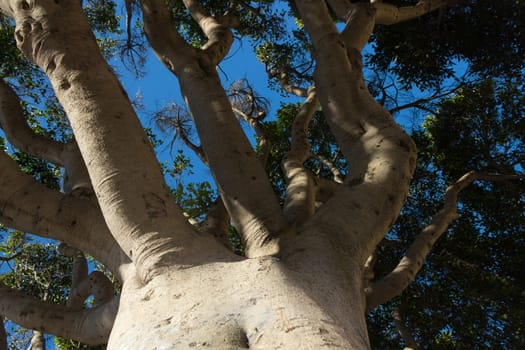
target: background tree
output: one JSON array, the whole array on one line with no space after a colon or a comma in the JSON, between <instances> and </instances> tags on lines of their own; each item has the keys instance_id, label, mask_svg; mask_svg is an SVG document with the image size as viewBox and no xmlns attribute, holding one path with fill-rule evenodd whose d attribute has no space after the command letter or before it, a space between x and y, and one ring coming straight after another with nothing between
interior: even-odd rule
<instances>
[{"instance_id":1,"label":"background tree","mask_svg":"<svg viewBox=\"0 0 525 350\"><path fill-rule=\"evenodd\" d=\"M10 265L0 284L0 314L34 332L33 343L45 332L93 345L107 343L109 349L207 346L213 348L396 348L401 343L410 348L512 348L524 346L523 280L518 270L524 259L523 224L523 89L522 2L460 1L196 1L100 1L68 2L4 0L0 1L2 53L0 93L0 124L7 140L0 156L0 222L4 225L3 262ZM172 167L157 162L152 148L163 142L137 122L135 107L105 61L119 57L136 75L143 75L146 40L160 60L178 79L186 106L172 103L154 114L159 127L171 131L210 168L216 184L182 181L182 175L193 175L188 157L178 152ZM285 99L275 117L270 114L270 101L243 79L224 89L220 81L220 66L236 37L252 46L258 59L265 65L270 88L296 100ZM79 343L55 340L58 348L79 348ZM99 269L88 266L85 256L93 256ZM253 143L244 135L248 127L256 134ZM21 232L52 239L46 244ZM118 7L125 9L125 19L119 22ZM411 139L394 120L392 114L403 124ZM446 236L436 241L457 217ZM55 241L65 242L56 253Z\"/></svg>"}]
</instances>

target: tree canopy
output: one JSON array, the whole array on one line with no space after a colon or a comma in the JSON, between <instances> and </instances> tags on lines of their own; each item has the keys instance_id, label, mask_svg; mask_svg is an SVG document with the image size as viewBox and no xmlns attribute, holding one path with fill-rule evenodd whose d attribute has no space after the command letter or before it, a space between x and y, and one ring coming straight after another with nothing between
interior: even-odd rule
<instances>
[{"instance_id":1,"label":"tree canopy","mask_svg":"<svg viewBox=\"0 0 525 350\"><path fill-rule=\"evenodd\" d=\"M201 235L207 233L239 257L291 256L292 265L312 258L293 255L305 249L299 242L283 253L270 244L278 231L285 243L297 236L315 246L318 237L305 234L319 212L344 225L338 209L359 210L359 200L348 204L343 197L365 197L400 187L400 196L388 194L389 210L363 215L362 220L343 227L349 232L369 221L387 229L384 233L370 233L370 242L339 247L346 255L361 256L355 251L369 252L362 267L367 328L371 348L472 349L515 349L525 347L525 278L520 269L525 265L525 88L525 59L523 35L525 4L522 0L492 1L487 0L283 1L229 1L83 0L82 9L103 58L112 64L111 70L98 61L89 67L74 63L67 54L82 51L82 42L49 41L37 45L20 37L33 31L21 8L46 8L48 1L0 1L0 149L0 236L0 293L19 293L76 310L96 309L121 293L125 265L135 262L138 276L146 281L165 260L149 258L153 254L141 245L160 249L174 238L162 216L185 218ZM77 71L114 71L117 75L147 76L151 50L179 80L184 102L174 100L150 113L136 101L133 105L144 127L124 118L106 123L109 117L84 117L83 113L97 116L99 96L84 85L70 94L69 81L56 82L54 75L74 76ZM220 86L221 64L235 41L249 48L264 68L267 91L256 90L246 78ZM362 139L371 130L398 129L398 123L414 142L418 156L414 163L411 146L402 136L385 152L392 160L376 162ZM76 225L76 216L54 206L41 210L41 203L16 197L33 190L32 178L42 185L37 192L87 215ZM28 331L6 320L9 348L25 348L46 330ZM66 338L66 332L46 341L60 349L96 349ZM144 224L138 208L117 205L136 201L135 193L144 197L149 218L161 218ZM208 180L194 177L192 166L201 161L213 174ZM397 131L365 137L378 145L393 139ZM333 96L342 91L356 97L365 89L373 99L353 100ZM185 248L187 227L182 224L173 230L182 232L176 255ZM404 175L398 175L395 160L404 156L403 171L411 174L410 186ZM354 190L362 184L384 178L390 178L373 189ZM316 15L318 7L327 12L337 33ZM341 254L335 237L319 235L330 243L335 256ZM98 235L70 238L68 231L102 232ZM226 101L237 125L234 129L221 106ZM343 48L348 74L340 71L339 49ZM73 39L86 37L81 27L68 29ZM119 158L117 152L128 147L136 159ZM107 218L111 215L137 217L136 222ZM64 53L45 53L46 45L65 49ZM196 251L220 249L207 244L191 247ZM154 148L161 159L160 167L147 151ZM118 129L141 129L142 134L114 132ZM192 265L194 260L182 254L181 265ZM63 217L58 225L48 223L48 217ZM132 232L123 239L114 232L119 230ZM158 196L167 183L169 198ZM357 81L356 85L343 85L348 76ZM139 134L139 147L127 141ZM250 175L250 186L237 186ZM367 111L371 116L364 118L354 109ZM177 210L163 204L168 200L176 204ZM129 171L139 159L141 169ZM283 210L286 224L275 214ZM167 148L174 150L166 161ZM0 305L0 314L10 308Z\"/></svg>"}]
</instances>

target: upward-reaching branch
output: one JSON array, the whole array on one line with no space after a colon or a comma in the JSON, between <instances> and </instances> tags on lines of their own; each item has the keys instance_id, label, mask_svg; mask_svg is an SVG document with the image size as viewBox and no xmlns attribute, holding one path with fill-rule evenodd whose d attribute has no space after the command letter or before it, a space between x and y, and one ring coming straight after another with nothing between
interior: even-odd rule
<instances>
[{"instance_id":1,"label":"upward-reaching branch","mask_svg":"<svg viewBox=\"0 0 525 350\"><path fill-rule=\"evenodd\" d=\"M188 247L198 240L192 228L172 200L153 150L124 90L102 56L79 1L47 2L32 2L25 6L14 7L17 45L24 54L46 72L60 101L69 117L74 134L85 162L101 208L109 228L125 252L140 268L139 273L145 281L155 275L157 269L163 268L165 259L173 263L189 264L193 256Z\"/></svg>"},{"instance_id":2,"label":"upward-reaching branch","mask_svg":"<svg viewBox=\"0 0 525 350\"><path fill-rule=\"evenodd\" d=\"M4 132L7 138L12 145L20 150L53 163L60 165L64 165L63 154L65 146L63 143L52 140L43 135L35 133L27 124L18 97L11 87L2 79L0 79L0 127Z\"/></svg>"},{"instance_id":3,"label":"upward-reaching branch","mask_svg":"<svg viewBox=\"0 0 525 350\"><path fill-rule=\"evenodd\" d=\"M361 51L373 31L375 11L372 4L352 3L347 14L348 21L345 28L340 35L323 1L307 1L295 0L314 47L317 66L314 78L322 108L343 155L349 164L349 171L344 184L332 198L318 210L311 223L335 231L333 235L339 235L345 247L355 252L355 256L363 265L375 246L382 238L398 214L409 186L409 180L415 165L416 150L413 142L394 121L390 114L374 100L365 85L362 74ZM352 232L344 233L347 227L353 227Z\"/></svg>"},{"instance_id":4,"label":"upward-reaching branch","mask_svg":"<svg viewBox=\"0 0 525 350\"><path fill-rule=\"evenodd\" d=\"M233 42L233 35L230 28L238 26L238 21L237 17L230 13L219 17L209 15L200 5L198 0L182 0L194 19L198 24L208 39L208 41L202 48L206 57L212 65L217 65L226 55L228 53Z\"/></svg>"},{"instance_id":5,"label":"upward-reaching branch","mask_svg":"<svg viewBox=\"0 0 525 350\"><path fill-rule=\"evenodd\" d=\"M12 145L22 151L61 166L65 167L64 192L69 193L75 191L87 191L87 193L92 194L90 180L76 143L74 139L65 144L60 142L55 141L33 131L28 125L23 114L19 99L13 90L7 83L0 79L0 127L5 133L7 138Z\"/></svg>"},{"instance_id":6,"label":"upward-reaching branch","mask_svg":"<svg viewBox=\"0 0 525 350\"><path fill-rule=\"evenodd\" d=\"M223 201L237 229L244 240L247 257L274 254L279 250L275 238L287 226L267 177L265 170L251 146L233 112L231 105L218 77L215 65L203 58L203 53L195 51L185 43L180 43L181 39L169 21L168 10L163 0L142 0L143 12L147 37L158 56L163 58L164 63L179 79L183 95L195 122L198 134L207 159L216 180Z\"/></svg>"},{"instance_id":7,"label":"upward-reaching branch","mask_svg":"<svg viewBox=\"0 0 525 350\"><path fill-rule=\"evenodd\" d=\"M314 88L312 87L308 92L308 96L294 120L292 127L292 133L291 148L283 158L281 165L286 182L286 194L284 208L283 210L289 222L294 225L299 225L305 222L315 211L315 201L316 189L314 180L309 172L303 165L310 155L310 145L307 132L310 122L319 104Z\"/></svg>"},{"instance_id":8,"label":"upward-reaching branch","mask_svg":"<svg viewBox=\"0 0 525 350\"><path fill-rule=\"evenodd\" d=\"M410 247L405 255L394 270L382 279L371 284L366 290L367 298L367 307L369 310L391 299L402 292L412 281L423 265L424 260L429 253L437 239L445 232L451 222L457 218L457 197L460 191L476 180L495 181L515 180L519 177L512 175L499 175L478 173L473 171L464 175L455 183L447 188L443 208L435 215L430 224L425 227L417 237Z\"/></svg>"}]
</instances>

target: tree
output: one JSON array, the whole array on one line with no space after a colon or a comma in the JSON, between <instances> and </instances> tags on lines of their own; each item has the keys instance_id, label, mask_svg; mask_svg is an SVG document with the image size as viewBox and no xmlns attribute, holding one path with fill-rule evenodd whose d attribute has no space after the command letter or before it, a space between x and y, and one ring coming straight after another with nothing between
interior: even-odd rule
<instances>
[{"instance_id":1,"label":"tree","mask_svg":"<svg viewBox=\"0 0 525 350\"><path fill-rule=\"evenodd\" d=\"M129 54L134 69L141 70L141 28L158 58L176 77L201 145L189 139L184 109L163 110L157 117L174 127L180 137L210 166L220 198L197 207L209 207L208 215L185 213L167 185L151 144L151 138L139 122L133 105L104 57L118 51L115 3L107 1L0 0L3 34L12 32L19 52L7 38L0 90L0 124L8 142L20 151L41 159L44 170L53 163L62 188L45 177L28 175L12 152L0 152L0 222L6 227L63 242L61 252L74 258L68 301L60 304L3 279L0 288L0 314L21 326L94 345L108 343L108 349L185 349L199 346L220 349L295 349L322 348L369 349L370 345L365 314L375 309L369 321L375 336L383 331L380 320L396 306L395 320L408 348L417 342L403 323L405 314L416 320L425 312L406 311L410 297L394 299L407 288L425 264L440 270L439 259L425 259L438 239L458 216L458 193L469 185L482 180L504 182L503 186L520 186L523 166L523 112L522 77L524 60L519 31L523 9L521 2L443 1L305 1L287 2L126 0L127 20L123 53ZM249 39L275 88L302 98L301 104L283 106L276 121L266 121L267 106L246 81L223 89L218 68L229 52L236 34ZM500 192L508 208L507 227L523 227L523 196L495 184L476 184L479 196ZM433 113L411 138L391 115L413 106ZM436 196L432 180L447 184L443 206L414 209L410 197L425 201ZM107 275L97 270L88 275L85 253L103 264L123 286L117 294ZM492 218L490 210L476 202L476 193L459 208L468 215ZM453 75L457 58L472 71L447 92L443 86ZM40 129L27 121L31 105L50 116ZM405 102L396 92L416 87L432 95ZM255 150L238 121L245 120L257 133ZM72 129L52 134L53 123L65 115ZM484 125L492 126L477 144L468 138ZM480 30L485 41L474 45L466 39L472 30ZM416 237L405 235L435 213L431 220ZM386 250L388 243L410 244L399 261L399 248ZM428 286L445 274L437 272L415 286ZM44 71L59 102L55 101L40 76ZM517 342L523 342L523 328L511 324ZM242 241L241 249L228 243L233 231ZM488 221L465 227L490 230ZM290 36L284 36L292 25L283 14L296 20ZM452 250L450 260L459 261L460 252ZM418 164L415 139L423 152ZM37 173L35 163L30 161L29 173ZM376 73L365 80L366 67ZM455 341L442 336L441 345ZM89 295L94 296L89 307L84 304ZM504 239L512 231L499 230ZM401 86L386 83L397 79ZM30 90L26 101L19 98ZM500 41L490 40L496 32Z\"/></svg>"}]
</instances>

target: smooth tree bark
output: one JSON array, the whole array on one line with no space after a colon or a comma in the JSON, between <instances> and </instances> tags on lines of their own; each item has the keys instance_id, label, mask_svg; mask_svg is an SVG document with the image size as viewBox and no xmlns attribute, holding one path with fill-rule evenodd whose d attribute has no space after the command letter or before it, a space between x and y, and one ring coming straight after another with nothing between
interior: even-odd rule
<instances>
[{"instance_id":1,"label":"smooth tree bark","mask_svg":"<svg viewBox=\"0 0 525 350\"><path fill-rule=\"evenodd\" d=\"M445 208L415 242L394 272L379 281L369 281L371 257L401 210L415 165L416 149L410 138L368 91L363 79L361 53L376 24L392 24L414 18L446 5L446 1L423 1L412 7L400 8L381 2L359 3L343 0L296 0L296 4L315 51L315 85L307 89L290 86L285 73L280 77L284 88L306 99L292 127L292 146L281 163L287 184L285 206L280 208L261 161L237 121L238 114L221 84L216 67L229 52L237 20L232 12L213 16L196 0L182 1L209 41L203 46L195 49L177 31L164 0L140 0L144 29L152 49L168 70L178 78L181 90L197 129L202 153L216 180L221 202L199 227L192 226L171 198L155 154L123 88L103 58L79 1L35 0L0 0L0 10L16 21L16 42L22 53L46 73L75 133L73 144L62 144L33 133L26 123L16 95L6 82L0 82L0 123L8 140L18 148L64 167L77 181L62 193L49 190L21 171L5 153L0 151L0 222L7 226L62 241L60 252L75 259L73 282L67 306L39 300L0 284L0 314L25 327L93 344L108 343L108 349L187 349L201 346L212 349L370 349L364 313L400 293L415 276L431 246L454 217L455 195L468 183L485 177L469 174L448 191ZM334 181L318 179L302 166L311 153L306 134L312 114L321 107L350 168L345 180L334 168ZM88 272L83 253L92 255L114 273L123 286L118 297L103 272ZM242 238L247 256L235 255L223 245L229 219ZM341 32L335 26L328 7L347 24ZM92 294L96 301L88 308L83 302ZM89 190L81 195L73 190L80 187Z\"/></svg>"}]
</instances>

